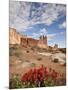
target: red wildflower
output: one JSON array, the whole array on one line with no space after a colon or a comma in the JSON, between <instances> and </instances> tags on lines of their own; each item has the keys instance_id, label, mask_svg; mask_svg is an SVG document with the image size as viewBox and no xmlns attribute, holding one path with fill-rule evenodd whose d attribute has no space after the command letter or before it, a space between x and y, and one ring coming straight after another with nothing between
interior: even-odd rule
<instances>
[{"instance_id":1,"label":"red wildflower","mask_svg":"<svg viewBox=\"0 0 68 90\"><path fill-rule=\"evenodd\" d=\"M25 82L28 80L28 77L26 72L22 77L22 79L21 80Z\"/></svg>"},{"instance_id":2,"label":"red wildflower","mask_svg":"<svg viewBox=\"0 0 68 90\"><path fill-rule=\"evenodd\" d=\"M43 65L38 69L38 78L40 81L44 79L45 73L44 74L45 69Z\"/></svg>"},{"instance_id":3,"label":"red wildflower","mask_svg":"<svg viewBox=\"0 0 68 90\"><path fill-rule=\"evenodd\" d=\"M34 68L32 76L33 81L37 81L37 70L38 69Z\"/></svg>"},{"instance_id":4,"label":"red wildflower","mask_svg":"<svg viewBox=\"0 0 68 90\"><path fill-rule=\"evenodd\" d=\"M42 64L41 67L39 69L33 68L35 69L31 69L26 73L22 76L22 81L26 82L30 82L29 81L33 83L36 81L42 82L42 81L46 79L46 80L50 77L52 77L52 79L56 80L56 79L58 75L58 73L54 70L53 70L50 68L44 67Z\"/></svg>"},{"instance_id":5,"label":"red wildflower","mask_svg":"<svg viewBox=\"0 0 68 90\"><path fill-rule=\"evenodd\" d=\"M46 66L45 68L45 76L48 76L49 74L49 70Z\"/></svg>"},{"instance_id":6,"label":"red wildflower","mask_svg":"<svg viewBox=\"0 0 68 90\"><path fill-rule=\"evenodd\" d=\"M28 77L28 81L31 81L32 79L32 69L30 69L27 74L28 74L27 77Z\"/></svg>"},{"instance_id":7,"label":"red wildflower","mask_svg":"<svg viewBox=\"0 0 68 90\"><path fill-rule=\"evenodd\" d=\"M55 79L56 79L58 74L57 71L56 73L54 69L52 73L52 78Z\"/></svg>"}]
</instances>

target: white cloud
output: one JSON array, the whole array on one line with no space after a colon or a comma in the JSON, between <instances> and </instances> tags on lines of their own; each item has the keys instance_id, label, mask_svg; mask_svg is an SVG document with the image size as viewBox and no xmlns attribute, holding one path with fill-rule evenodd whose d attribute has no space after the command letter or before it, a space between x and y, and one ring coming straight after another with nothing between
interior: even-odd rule
<instances>
[{"instance_id":1,"label":"white cloud","mask_svg":"<svg viewBox=\"0 0 68 90\"><path fill-rule=\"evenodd\" d=\"M48 31L44 28L42 29L37 33L34 32L34 34L33 32L31 36L28 36L36 39L40 39L38 38L42 35L47 36L48 41L51 41L56 39L56 36L61 35L65 35L65 32L55 33L50 33L52 34L48 33ZM55 43L55 42L54 41L54 43Z\"/></svg>"},{"instance_id":2,"label":"white cloud","mask_svg":"<svg viewBox=\"0 0 68 90\"><path fill-rule=\"evenodd\" d=\"M10 1L10 11L9 9L10 13L9 11L10 16L9 14L10 18L10 27L13 27L17 29L17 31L18 31L22 32L20 31L27 29L30 23L28 20L29 12L30 8L30 4L29 6L28 3L23 2L22 4L22 2L14 1ZM28 9L27 7L28 5Z\"/></svg>"},{"instance_id":3,"label":"white cloud","mask_svg":"<svg viewBox=\"0 0 68 90\"><path fill-rule=\"evenodd\" d=\"M67 33L63 32L58 33L61 35L65 35Z\"/></svg>"},{"instance_id":4,"label":"white cloud","mask_svg":"<svg viewBox=\"0 0 68 90\"><path fill-rule=\"evenodd\" d=\"M54 33L52 34L47 34L48 41L54 39L54 37L58 34Z\"/></svg>"},{"instance_id":5,"label":"white cloud","mask_svg":"<svg viewBox=\"0 0 68 90\"><path fill-rule=\"evenodd\" d=\"M51 41L55 38L57 34L55 33L51 34L48 34L46 35L49 42L51 39ZM40 32L38 33L33 33L32 36L29 36L36 39L39 39L40 34L41 35L45 35L46 34L41 34Z\"/></svg>"},{"instance_id":6,"label":"white cloud","mask_svg":"<svg viewBox=\"0 0 68 90\"><path fill-rule=\"evenodd\" d=\"M46 25L50 25L55 21L62 16L64 16L66 11L66 9L64 5L60 5L52 4L48 4L46 5L41 7L41 9L39 9L39 8L34 11L36 12L32 12L34 13L34 15L32 14L34 16L35 14L35 16L33 19L34 22L39 23L42 22L40 23L45 23ZM37 17L39 13L41 13L39 17ZM61 15L59 14L62 13ZM46 6L46 7L45 8L45 6ZM41 22L39 22L39 21L40 21Z\"/></svg>"},{"instance_id":7,"label":"white cloud","mask_svg":"<svg viewBox=\"0 0 68 90\"><path fill-rule=\"evenodd\" d=\"M39 38L39 34L37 33L32 33L32 38L38 39Z\"/></svg>"},{"instance_id":8,"label":"white cloud","mask_svg":"<svg viewBox=\"0 0 68 90\"><path fill-rule=\"evenodd\" d=\"M63 23L59 25L59 27L60 29L65 28L66 28L66 22L64 21Z\"/></svg>"},{"instance_id":9,"label":"white cloud","mask_svg":"<svg viewBox=\"0 0 68 90\"><path fill-rule=\"evenodd\" d=\"M64 16L66 11L66 7L64 5L48 4L42 5L44 4L40 3L39 4L40 7L36 8L37 7L33 6L31 2L25 2L21 1L23 2L17 1L10 1L10 5L9 12L10 16L9 14L10 18L10 27L14 27L15 28L19 31L22 31L27 29L33 25L36 24L43 23L47 25L51 25L55 21L62 16Z\"/></svg>"},{"instance_id":10,"label":"white cloud","mask_svg":"<svg viewBox=\"0 0 68 90\"><path fill-rule=\"evenodd\" d=\"M40 30L39 33L41 35L46 35L47 34L47 30L44 28Z\"/></svg>"},{"instance_id":11,"label":"white cloud","mask_svg":"<svg viewBox=\"0 0 68 90\"><path fill-rule=\"evenodd\" d=\"M39 36L44 35L45 35L47 34L47 30L44 28L42 29L37 33L34 32L34 34L33 32L31 37L36 38L34 39L39 39Z\"/></svg>"}]
</instances>

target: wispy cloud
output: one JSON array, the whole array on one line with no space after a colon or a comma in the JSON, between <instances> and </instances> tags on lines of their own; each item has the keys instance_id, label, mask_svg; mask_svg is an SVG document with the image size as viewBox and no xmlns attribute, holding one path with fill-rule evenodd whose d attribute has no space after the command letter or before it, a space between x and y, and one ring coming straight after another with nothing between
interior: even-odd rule
<instances>
[{"instance_id":1,"label":"wispy cloud","mask_svg":"<svg viewBox=\"0 0 68 90\"><path fill-rule=\"evenodd\" d=\"M9 9L10 17L10 27L14 27L15 28L19 31L24 30L29 26L30 22L28 20L30 9L30 3L26 2L25 4L25 2L15 1L10 1L10 11Z\"/></svg>"},{"instance_id":2,"label":"wispy cloud","mask_svg":"<svg viewBox=\"0 0 68 90\"><path fill-rule=\"evenodd\" d=\"M47 30L44 28L40 30L39 33L41 35L46 35L47 34Z\"/></svg>"},{"instance_id":3,"label":"wispy cloud","mask_svg":"<svg viewBox=\"0 0 68 90\"><path fill-rule=\"evenodd\" d=\"M63 23L59 25L59 27L60 29L65 28L66 28L66 21L63 22Z\"/></svg>"},{"instance_id":4,"label":"wispy cloud","mask_svg":"<svg viewBox=\"0 0 68 90\"><path fill-rule=\"evenodd\" d=\"M39 39L40 34L41 35L44 35L45 36L46 34L48 41L50 41L54 40L56 36L61 35L65 34L63 33L65 32L55 33L50 33L52 34L48 33L49 32L45 29L46 28L42 29L37 33L32 33L31 37L36 38L34 39Z\"/></svg>"},{"instance_id":5,"label":"wispy cloud","mask_svg":"<svg viewBox=\"0 0 68 90\"><path fill-rule=\"evenodd\" d=\"M43 23L48 26L52 24L56 21L61 17L65 16L66 10L66 9L65 5L49 4L39 3L25 2L21 1L23 2L19 1L10 1L10 10L9 8L10 14L10 27L14 27L15 28L20 32L26 30L30 27L36 24Z\"/></svg>"},{"instance_id":6,"label":"wispy cloud","mask_svg":"<svg viewBox=\"0 0 68 90\"><path fill-rule=\"evenodd\" d=\"M48 40L49 41L55 38L57 34L55 33L51 33L53 34L47 34Z\"/></svg>"},{"instance_id":7,"label":"wispy cloud","mask_svg":"<svg viewBox=\"0 0 68 90\"><path fill-rule=\"evenodd\" d=\"M42 22L40 23L45 23L46 25L50 25L55 21L59 19L60 17L64 16L66 11L65 12L66 9L64 5L50 4L44 4L42 7L41 4L39 8L35 8L37 9L35 11L31 11L33 12L32 17L33 17L33 21L38 23Z\"/></svg>"},{"instance_id":8,"label":"wispy cloud","mask_svg":"<svg viewBox=\"0 0 68 90\"><path fill-rule=\"evenodd\" d=\"M36 32L32 33L31 37L36 38L34 39L39 39L40 35L46 35L47 34L47 30L45 28L41 29L40 29L38 33L34 33Z\"/></svg>"}]
</instances>

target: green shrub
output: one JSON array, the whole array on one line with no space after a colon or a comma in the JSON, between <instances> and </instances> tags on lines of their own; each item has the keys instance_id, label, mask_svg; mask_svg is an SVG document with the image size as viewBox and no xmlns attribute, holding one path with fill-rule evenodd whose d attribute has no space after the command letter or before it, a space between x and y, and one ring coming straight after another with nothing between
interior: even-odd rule
<instances>
[{"instance_id":1,"label":"green shrub","mask_svg":"<svg viewBox=\"0 0 68 90\"><path fill-rule=\"evenodd\" d=\"M13 51L11 50L9 50L9 56L12 56L13 55Z\"/></svg>"},{"instance_id":2,"label":"green shrub","mask_svg":"<svg viewBox=\"0 0 68 90\"><path fill-rule=\"evenodd\" d=\"M9 87L10 89L21 88L22 88L22 83L20 79L19 80L18 76L14 76L11 80L10 78Z\"/></svg>"},{"instance_id":3,"label":"green shrub","mask_svg":"<svg viewBox=\"0 0 68 90\"><path fill-rule=\"evenodd\" d=\"M37 65L35 63L31 63L31 67L35 67Z\"/></svg>"},{"instance_id":4,"label":"green shrub","mask_svg":"<svg viewBox=\"0 0 68 90\"><path fill-rule=\"evenodd\" d=\"M11 56L15 55L16 57L20 57L22 54L20 48L19 49L16 45L16 47L11 47L9 50L9 56Z\"/></svg>"},{"instance_id":5,"label":"green shrub","mask_svg":"<svg viewBox=\"0 0 68 90\"><path fill-rule=\"evenodd\" d=\"M15 52L14 54L17 58L18 56L19 58L20 54L19 52Z\"/></svg>"},{"instance_id":6,"label":"green shrub","mask_svg":"<svg viewBox=\"0 0 68 90\"><path fill-rule=\"evenodd\" d=\"M9 55L12 56L17 52L18 52L18 48L16 47L10 47L9 50Z\"/></svg>"}]
</instances>

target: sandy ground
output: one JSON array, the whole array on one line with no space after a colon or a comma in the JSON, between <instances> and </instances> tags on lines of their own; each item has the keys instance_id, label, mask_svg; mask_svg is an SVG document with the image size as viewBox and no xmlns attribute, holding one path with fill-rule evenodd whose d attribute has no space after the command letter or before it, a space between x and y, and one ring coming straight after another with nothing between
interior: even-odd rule
<instances>
[{"instance_id":1,"label":"sandy ground","mask_svg":"<svg viewBox=\"0 0 68 90\"><path fill-rule=\"evenodd\" d=\"M48 52L44 53L40 53L36 51L32 50L28 48L21 48L19 49L17 50L19 51L15 50L14 52L18 52L19 54L18 55L12 54L14 55L10 55L9 66L9 71L10 79L13 75L18 74L20 76L24 74L26 72L31 68L38 67L36 68L40 67L41 63L42 64L46 67L52 68L53 69L62 74L64 74L64 78L66 75L66 67L62 65L59 63L54 63L52 60L52 55L54 58L55 54L47 53ZM58 54L58 58L60 55L62 58L63 55ZM65 57L64 55L63 59Z\"/></svg>"},{"instance_id":2,"label":"sandy ground","mask_svg":"<svg viewBox=\"0 0 68 90\"><path fill-rule=\"evenodd\" d=\"M51 53L46 52L42 53L38 53L38 54L48 56L52 58L52 62L56 57L61 65L62 64L66 63L66 55L63 53L57 53L53 54Z\"/></svg>"}]
</instances>

